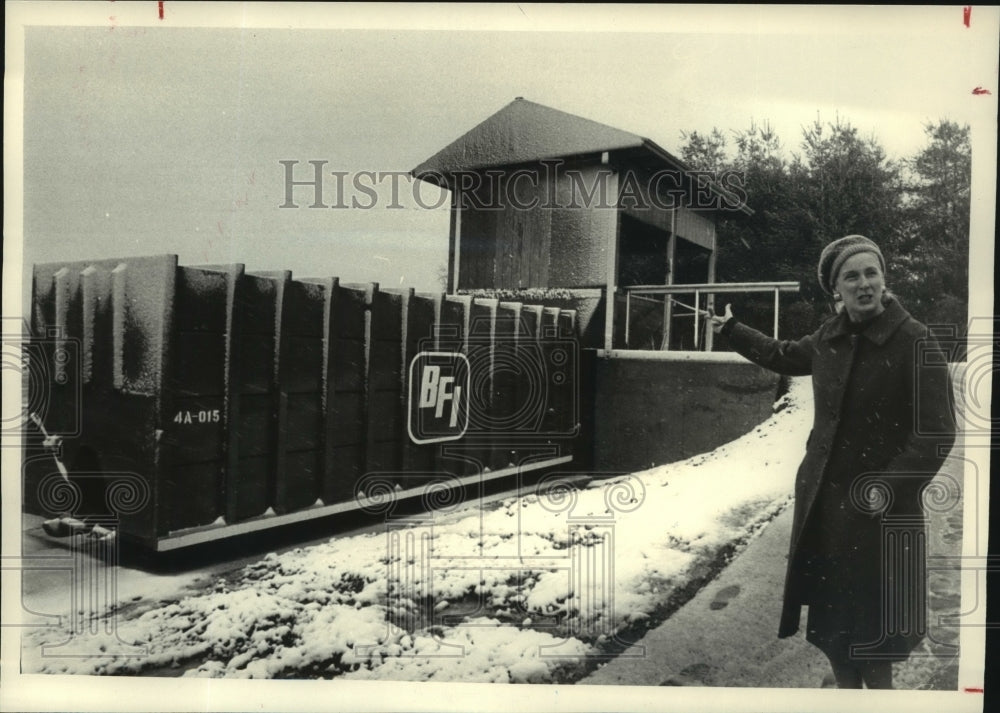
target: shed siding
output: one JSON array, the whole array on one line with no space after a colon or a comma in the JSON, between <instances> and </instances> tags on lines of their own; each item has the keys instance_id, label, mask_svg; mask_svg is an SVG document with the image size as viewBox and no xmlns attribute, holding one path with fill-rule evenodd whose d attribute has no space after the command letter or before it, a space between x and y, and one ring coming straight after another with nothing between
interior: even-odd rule
<instances>
[{"instance_id":1,"label":"shed siding","mask_svg":"<svg viewBox=\"0 0 1000 713\"><path fill-rule=\"evenodd\" d=\"M502 210L496 212L496 244L494 278L494 287L502 289L511 289L547 286L551 221L551 211L540 207L545 199L546 187L544 177L540 176L535 182L523 178L505 184Z\"/></svg>"},{"instance_id":2,"label":"shed siding","mask_svg":"<svg viewBox=\"0 0 1000 713\"><path fill-rule=\"evenodd\" d=\"M470 208L464 208L461 212L461 218L458 243L459 257L458 289L468 289L484 287L495 288L493 264L497 249L497 212Z\"/></svg>"},{"instance_id":3,"label":"shed siding","mask_svg":"<svg viewBox=\"0 0 1000 713\"><path fill-rule=\"evenodd\" d=\"M550 266L547 287L593 287L605 285L607 269L607 252L608 236L614 234L617 224L617 211L615 207L618 185L618 176L605 167L594 166L580 169L580 179L575 186L572 179L561 174L557 177L556 194L556 205L569 207L552 209L551 228ZM591 201L582 196L580 184L586 192L591 192L600 179L606 184L606 201L597 192Z\"/></svg>"},{"instance_id":4,"label":"shed siding","mask_svg":"<svg viewBox=\"0 0 1000 713\"><path fill-rule=\"evenodd\" d=\"M676 184L668 178L657 180L652 172L644 169L626 168L627 177L623 178L621 188L622 198L621 213L669 233L672 229L672 215L675 204L682 199L669 191ZM659 189L655 197L651 195L651 190ZM681 180L678 173L677 182Z\"/></svg>"},{"instance_id":5,"label":"shed siding","mask_svg":"<svg viewBox=\"0 0 1000 713\"><path fill-rule=\"evenodd\" d=\"M715 225L713 221L703 215L680 206L677 210L677 218L676 229L677 235L708 250L714 250L715 244Z\"/></svg>"}]
</instances>

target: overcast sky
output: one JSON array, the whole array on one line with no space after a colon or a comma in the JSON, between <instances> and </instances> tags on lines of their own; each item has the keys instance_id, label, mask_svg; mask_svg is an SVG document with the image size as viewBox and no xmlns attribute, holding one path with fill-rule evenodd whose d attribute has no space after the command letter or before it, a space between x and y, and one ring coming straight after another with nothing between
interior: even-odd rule
<instances>
[{"instance_id":1,"label":"overcast sky","mask_svg":"<svg viewBox=\"0 0 1000 713\"><path fill-rule=\"evenodd\" d=\"M893 157L910 156L925 143L923 123L948 118L996 132L997 10L977 7L967 28L960 8L578 8L503 6L415 15L399 7L369 19L355 10L291 7L266 15L261 7L230 3L223 11L167 2L162 22L153 3L84 5L82 18L91 27L29 26L24 37L24 263L172 252L185 264L243 262L250 269L291 269L296 276L337 275L343 279L433 289L447 250L448 208L423 209L410 198L410 183L400 181L401 208L389 210L387 198L369 209L311 209L311 188L295 189L300 209L284 209L284 160L299 160L297 178L311 177L310 160L325 160L327 171L408 171L518 96L639 134L679 153L682 130L739 130L768 119L790 151L798 149L803 124L838 116L877 138ZM356 29L367 26L414 27L422 19L450 30ZM325 202L335 203L336 182L328 176ZM434 189L423 191L425 202L440 202ZM972 95L975 86L989 88L992 95ZM201 22L232 27L192 28Z\"/></svg>"}]
</instances>

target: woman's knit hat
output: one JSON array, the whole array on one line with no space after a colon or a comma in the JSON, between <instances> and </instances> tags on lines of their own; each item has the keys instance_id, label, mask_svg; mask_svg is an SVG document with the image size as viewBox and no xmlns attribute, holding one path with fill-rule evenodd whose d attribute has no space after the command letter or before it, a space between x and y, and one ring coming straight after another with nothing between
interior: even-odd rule
<instances>
[{"instance_id":1,"label":"woman's knit hat","mask_svg":"<svg viewBox=\"0 0 1000 713\"><path fill-rule=\"evenodd\" d=\"M879 261L880 268L885 274L885 264L883 256L878 246L871 240L861 235L849 235L832 242L825 247L821 254L818 266L818 279L823 290L828 294L832 295L834 291L834 284L839 272L845 261L854 255L864 252L870 252L875 254Z\"/></svg>"}]
</instances>

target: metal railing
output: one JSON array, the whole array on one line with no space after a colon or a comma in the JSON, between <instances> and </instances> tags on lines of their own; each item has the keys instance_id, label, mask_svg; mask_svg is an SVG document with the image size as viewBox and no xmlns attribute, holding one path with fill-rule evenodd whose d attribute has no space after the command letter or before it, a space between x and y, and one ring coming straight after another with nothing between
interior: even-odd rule
<instances>
[{"instance_id":1,"label":"metal railing","mask_svg":"<svg viewBox=\"0 0 1000 713\"><path fill-rule=\"evenodd\" d=\"M633 298L644 301L661 302L644 296L649 295L663 295L664 314L661 350L669 350L671 322L676 317L693 317L694 343L697 347L703 318L707 318L710 313L707 309L701 309L700 304L701 294L708 295L708 308L714 307L714 295L726 293L749 293L774 292L774 308L773 337L778 338L779 312L779 296L781 292L799 292L799 282L745 282L743 283L712 283L661 285L639 285L623 287L626 298L625 331L625 349L629 348L631 308ZM693 304L688 304L672 297L679 294L694 294ZM704 341L704 351L712 351L712 332L709 328ZM673 306L688 310L689 314L673 315Z\"/></svg>"}]
</instances>

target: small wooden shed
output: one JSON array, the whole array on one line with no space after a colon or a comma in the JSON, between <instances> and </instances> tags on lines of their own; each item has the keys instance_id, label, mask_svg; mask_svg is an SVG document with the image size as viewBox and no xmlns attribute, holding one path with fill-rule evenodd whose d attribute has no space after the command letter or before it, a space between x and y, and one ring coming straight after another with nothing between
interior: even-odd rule
<instances>
[{"instance_id":1,"label":"small wooden shed","mask_svg":"<svg viewBox=\"0 0 1000 713\"><path fill-rule=\"evenodd\" d=\"M413 169L413 176L452 191L448 281L448 292L544 290L570 294L581 313L585 344L610 348L623 346L624 322L623 289L636 286L715 282L716 216L724 210L752 214L738 191L730 190L708 176L692 171L680 160L648 138L518 98ZM670 331L669 299L659 325ZM603 300L606 294L616 295L618 300Z\"/></svg>"}]
</instances>

